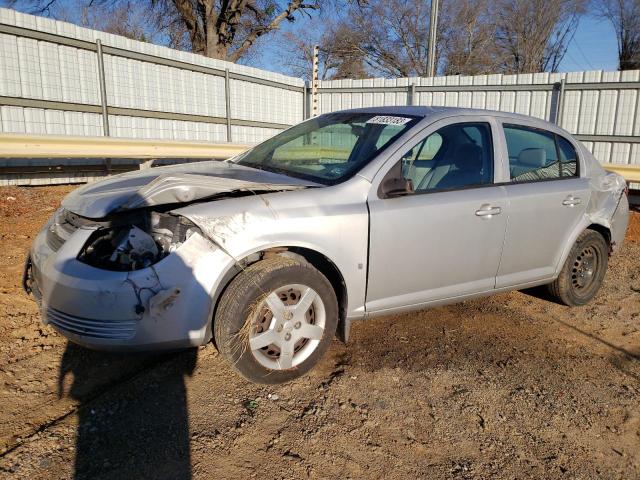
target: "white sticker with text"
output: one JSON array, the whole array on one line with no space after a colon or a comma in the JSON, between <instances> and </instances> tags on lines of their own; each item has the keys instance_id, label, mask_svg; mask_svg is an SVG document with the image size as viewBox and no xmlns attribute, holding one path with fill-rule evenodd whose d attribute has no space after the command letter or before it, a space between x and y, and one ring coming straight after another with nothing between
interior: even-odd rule
<instances>
[{"instance_id":1,"label":"white sticker with text","mask_svg":"<svg viewBox=\"0 0 640 480\"><path fill-rule=\"evenodd\" d=\"M368 124L396 125L403 125L409 122L411 118L395 116L390 116L382 115L373 117L366 122Z\"/></svg>"}]
</instances>

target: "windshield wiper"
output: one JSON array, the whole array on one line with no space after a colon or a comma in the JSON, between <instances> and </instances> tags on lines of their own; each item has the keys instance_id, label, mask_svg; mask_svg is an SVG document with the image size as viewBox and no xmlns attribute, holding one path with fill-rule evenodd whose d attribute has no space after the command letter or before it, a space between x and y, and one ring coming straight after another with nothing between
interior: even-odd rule
<instances>
[{"instance_id":1,"label":"windshield wiper","mask_svg":"<svg viewBox=\"0 0 640 480\"><path fill-rule=\"evenodd\" d=\"M295 174L296 173L286 169L261 164L241 163L239 161L238 165L246 166L252 168L273 173L280 174L291 177L298 178Z\"/></svg>"}]
</instances>

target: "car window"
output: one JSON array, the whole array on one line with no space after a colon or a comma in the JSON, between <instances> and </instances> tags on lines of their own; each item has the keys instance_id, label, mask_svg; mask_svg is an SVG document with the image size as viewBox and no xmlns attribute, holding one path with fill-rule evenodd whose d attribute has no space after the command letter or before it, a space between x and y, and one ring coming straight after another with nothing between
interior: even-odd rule
<instances>
[{"instance_id":1,"label":"car window","mask_svg":"<svg viewBox=\"0 0 640 480\"><path fill-rule=\"evenodd\" d=\"M577 171L577 155L569 142L553 133L542 130L515 125L504 125L504 132L508 150L510 177L512 182L522 182L555 179L567 176L575 176Z\"/></svg>"},{"instance_id":2,"label":"car window","mask_svg":"<svg viewBox=\"0 0 640 480\"><path fill-rule=\"evenodd\" d=\"M380 148L387 144L387 143L399 133L404 130L404 126L400 125L386 125L381 131L378 138L376 142L376 148Z\"/></svg>"},{"instance_id":3,"label":"car window","mask_svg":"<svg viewBox=\"0 0 640 480\"><path fill-rule=\"evenodd\" d=\"M344 124L333 124L322 127L305 136L298 137L275 148L272 154L271 161L273 165L286 165L289 161L297 159L312 158L318 159L317 165L312 167L320 171L322 165L327 165L346 162L358 138L357 130L365 127L362 123L352 125ZM307 163L306 168L311 168Z\"/></svg>"},{"instance_id":4,"label":"car window","mask_svg":"<svg viewBox=\"0 0 640 480\"><path fill-rule=\"evenodd\" d=\"M561 176L576 176L578 172L577 165L577 154L572 144L567 140L561 136L557 136L561 165Z\"/></svg>"},{"instance_id":5,"label":"car window","mask_svg":"<svg viewBox=\"0 0 640 480\"><path fill-rule=\"evenodd\" d=\"M416 145L403 156L404 164L408 166L410 164L415 167L414 160L427 161L432 161L442 145L442 137L436 132L431 135L425 140L420 142ZM429 166L425 164L420 166L422 167Z\"/></svg>"},{"instance_id":6,"label":"car window","mask_svg":"<svg viewBox=\"0 0 640 480\"><path fill-rule=\"evenodd\" d=\"M415 192L422 192L462 188L490 183L493 181L493 151L491 139L491 131L489 123L463 123L446 126L438 130L419 142L402 157L402 170L404 178L411 181Z\"/></svg>"},{"instance_id":7,"label":"car window","mask_svg":"<svg viewBox=\"0 0 640 480\"><path fill-rule=\"evenodd\" d=\"M405 132L418 122L418 117L403 115L381 115L365 112L337 112L316 117L293 127L277 135L231 160L241 165L270 171L329 185L339 183L354 174Z\"/></svg>"}]
</instances>

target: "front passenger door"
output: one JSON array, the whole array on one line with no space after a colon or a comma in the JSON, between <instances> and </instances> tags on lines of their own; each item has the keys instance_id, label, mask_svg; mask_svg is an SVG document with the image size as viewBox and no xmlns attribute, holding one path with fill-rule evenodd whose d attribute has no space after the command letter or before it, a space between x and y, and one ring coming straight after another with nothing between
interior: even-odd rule
<instances>
[{"instance_id":1,"label":"front passenger door","mask_svg":"<svg viewBox=\"0 0 640 480\"><path fill-rule=\"evenodd\" d=\"M421 305L431 302L490 290L494 288L506 227L506 198L504 189L494 184L495 160L493 131L490 120L480 120L475 122L450 123L417 140L398 156L390 161L386 172L381 172L379 181L375 180L368 201L370 213L370 235L369 268L366 305L367 311L373 312ZM375 187L388 176L400 171L413 185L413 192L387 198Z\"/></svg>"}]
</instances>

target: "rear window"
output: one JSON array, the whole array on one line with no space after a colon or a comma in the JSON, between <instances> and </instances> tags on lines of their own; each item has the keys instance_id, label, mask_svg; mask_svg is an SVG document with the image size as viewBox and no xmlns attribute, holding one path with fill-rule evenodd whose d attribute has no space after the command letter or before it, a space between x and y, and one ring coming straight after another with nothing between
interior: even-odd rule
<instances>
[{"instance_id":1,"label":"rear window","mask_svg":"<svg viewBox=\"0 0 640 480\"><path fill-rule=\"evenodd\" d=\"M511 183L556 179L577 176L578 172L576 151L568 140L545 130L515 125L503 125L508 152Z\"/></svg>"}]
</instances>

